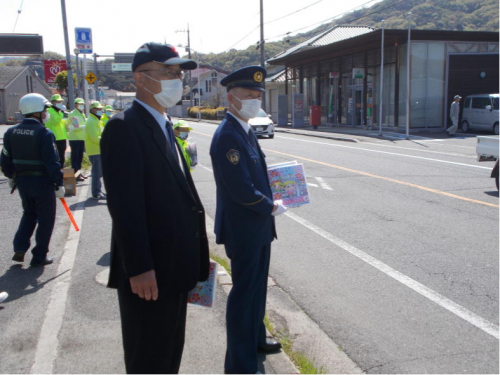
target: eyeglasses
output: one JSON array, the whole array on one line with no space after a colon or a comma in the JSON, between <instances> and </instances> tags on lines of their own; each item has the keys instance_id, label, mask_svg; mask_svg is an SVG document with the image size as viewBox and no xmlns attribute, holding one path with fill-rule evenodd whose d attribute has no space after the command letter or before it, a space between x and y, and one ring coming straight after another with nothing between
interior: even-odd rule
<instances>
[{"instance_id":1,"label":"eyeglasses","mask_svg":"<svg viewBox=\"0 0 500 375\"><path fill-rule=\"evenodd\" d=\"M184 77L184 72L182 71L174 71L165 69L155 70L148 69L146 70L142 70L138 72L161 72L171 79L181 79L181 81Z\"/></svg>"}]
</instances>

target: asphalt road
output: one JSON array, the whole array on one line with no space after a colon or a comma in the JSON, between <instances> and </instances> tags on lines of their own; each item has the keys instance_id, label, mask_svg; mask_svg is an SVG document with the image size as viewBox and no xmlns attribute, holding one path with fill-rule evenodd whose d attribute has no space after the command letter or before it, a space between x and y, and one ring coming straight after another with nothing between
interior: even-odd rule
<instances>
[{"instance_id":1,"label":"asphalt road","mask_svg":"<svg viewBox=\"0 0 500 375\"><path fill-rule=\"evenodd\" d=\"M277 219L278 240L273 243L270 275L276 282L363 371L370 373L498 373L498 193L489 175L493 164L475 162L475 138L432 139L415 137L413 141L357 137L358 144L279 133L273 139L260 139L268 164L294 160L304 163L312 201L310 205L295 209ZM215 214L215 189L208 150L215 125L193 122L192 140L197 143L201 165L194 172L198 190L210 216Z\"/></svg>"},{"instance_id":2,"label":"asphalt road","mask_svg":"<svg viewBox=\"0 0 500 375\"><path fill-rule=\"evenodd\" d=\"M269 164L293 160L304 163L312 201L310 205L292 210L277 219L279 240L274 241L270 274L276 283L309 318L366 373L498 373L498 193L489 174L493 164L475 162L475 138L428 139L415 137L410 141L393 138L357 137L358 144L289 134L277 133L274 139L260 139ZM123 373L123 365L116 294L95 281L109 263L109 215L104 204L87 199L87 195L66 198L77 214L82 210L77 201L86 201L81 233L73 264L34 269L11 264L11 243L21 214L19 197L8 193L6 178L0 177L0 288L9 291L9 300L0 306L1 352L0 373L41 372L50 361L52 373ZM200 164L192 173L209 216L215 216L215 186L208 149L216 125L194 122L190 141L197 142ZM58 261L71 255L71 228L63 211L58 209L56 226L51 245L51 253ZM209 322L223 335L223 307ZM212 355L212 371L222 372L222 349ZM191 368L188 356L181 372L207 372L209 368ZM225 346L218 335L205 348ZM45 345L54 345L53 358L44 358ZM51 325L63 309L59 329L52 331ZM271 318L280 320L279 305ZM50 333L59 331L56 344ZM189 339L186 345L199 345ZM67 289L61 297L57 291ZM192 322L200 318L192 314ZM314 353L305 353L314 360Z\"/></svg>"}]
</instances>

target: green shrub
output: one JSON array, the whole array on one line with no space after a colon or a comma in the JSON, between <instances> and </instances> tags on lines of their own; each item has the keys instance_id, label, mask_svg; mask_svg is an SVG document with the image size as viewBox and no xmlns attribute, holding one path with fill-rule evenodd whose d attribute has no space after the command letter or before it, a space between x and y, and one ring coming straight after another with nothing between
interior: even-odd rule
<instances>
[{"instance_id":1,"label":"green shrub","mask_svg":"<svg viewBox=\"0 0 500 375\"><path fill-rule=\"evenodd\" d=\"M218 118L218 113L224 113L226 109L227 108L221 107L215 108L215 109L207 106L204 106L200 107L192 107L188 108L188 116L191 118L198 118L198 113L201 113L201 119L216 120L221 118L219 116Z\"/></svg>"}]
</instances>

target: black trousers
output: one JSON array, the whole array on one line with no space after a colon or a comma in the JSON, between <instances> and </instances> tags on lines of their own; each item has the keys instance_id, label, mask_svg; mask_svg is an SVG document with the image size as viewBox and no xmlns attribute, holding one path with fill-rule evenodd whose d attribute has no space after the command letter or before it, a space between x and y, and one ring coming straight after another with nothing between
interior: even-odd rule
<instances>
[{"instance_id":1,"label":"black trousers","mask_svg":"<svg viewBox=\"0 0 500 375\"><path fill-rule=\"evenodd\" d=\"M271 244L255 248L242 248L225 246L226 252L231 261L231 265L233 286L228 298L226 315L227 331L227 347L225 361L225 372L232 374L252 374L258 372L258 360L257 347L265 343L266 339L266 329L263 321L265 315L267 291L267 284L269 269Z\"/></svg>"},{"instance_id":2,"label":"black trousers","mask_svg":"<svg viewBox=\"0 0 500 375\"><path fill-rule=\"evenodd\" d=\"M124 288L119 288L118 293L126 371L130 374L178 374L181 362L185 338L185 329L187 305L187 293L180 293L170 294L159 292L159 297L157 301L145 301Z\"/></svg>"},{"instance_id":3,"label":"black trousers","mask_svg":"<svg viewBox=\"0 0 500 375\"><path fill-rule=\"evenodd\" d=\"M45 176L19 176L17 179L17 187L22 201L23 215L13 241L14 252L26 252L31 247L31 238L36 229L36 233L35 237L36 243L32 250L33 257L31 262L34 264L42 262L46 257L49 250L49 245L55 222L56 212L56 201L54 187L49 178Z\"/></svg>"},{"instance_id":4,"label":"black trousers","mask_svg":"<svg viewBox=\"0 0 500 375\"><path fill-rule=\"evenodd\" d=\"M58 152L59 156L59 160L61 164L61 168L64 168L65 160L65 153L67 146L67 140L58 140L57 142L56 140L56 145Z\"/></svg>"},{"instance_id":5,"label":"black trousers","mask_svg":"<svg viewBox=\"0 0 500 375\"><path fill-rule=\"evenodd\" d=\"M71 149L71 168L73 168L75 173L81 169L84 152L85 145L83 140L70 140L69 142Z\"/></svg>"}]
</instances>

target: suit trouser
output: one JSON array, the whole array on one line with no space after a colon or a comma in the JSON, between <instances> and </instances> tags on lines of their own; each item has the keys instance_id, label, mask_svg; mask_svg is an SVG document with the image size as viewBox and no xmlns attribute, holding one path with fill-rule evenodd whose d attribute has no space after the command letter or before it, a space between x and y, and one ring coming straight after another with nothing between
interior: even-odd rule
<instances>
[{"instance_id":1,"label":"suit trouser","mask_svg":"<svg viewBox=\"0 0 500 375\"><path fill-rule=\"evenodd\" d=\"M458 129L458 118L451 118L452 123L453 125L448 128L447 131L450 134L455 134Z\"/></svg>"},{"instance_id":2,"label":"suit trouser","mask_svg":"<svg viewBox=\"0 0 500 375\"><path fill-rule=\"evenodd\" d=\"M267 292L267 282L269 269L271 244L267 244L258 248L237 248L226 246L226 252L231 261L231 267L233 286L228 298L226 315L227 329L227 348L225 362L225 373L241 374L248 373L254 373L258 371L257 352L257 347L266 341L266 329L263 321L265 313Z\"/></svg>"},{"instance_id":3,"label":"suit trouser","mask_svg":"<svg viewBox=\"0 0 500 375\"><path fill-rule=\"evenodd\" d=\"M120 311L125 362L127 373L162 374L173 374L178 373L180 367L184 345L187 304L187 293L178 293L168 294L159 290L159 297L157 301L145 301L130 291L119 288L118 293Z\"/></svg>"},{"instance_id":4,"label":"suit trouser","mask_svg":"<svg viewBox=\"0 0 500 375\"><path fill-rule=\"evenodd\" d=\"M22 201L23 215L13 241L14 252L25 252L31 247L31 238L37 226L35 238L37 244L32 250L33 258L31 263L38 263L44 260L49 250L49 245L54 226L56 213L56 204L54 186L48 176L19 176L17 179L17 187Z\"/></svg>"}]
</instances>

